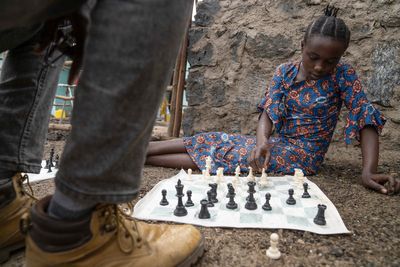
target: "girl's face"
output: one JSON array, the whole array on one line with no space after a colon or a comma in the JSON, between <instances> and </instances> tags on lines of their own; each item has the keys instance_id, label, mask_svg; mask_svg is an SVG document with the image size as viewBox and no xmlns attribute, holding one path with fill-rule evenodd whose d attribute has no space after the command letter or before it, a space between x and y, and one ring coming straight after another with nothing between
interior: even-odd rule
<instances>
[{"instance_id":1,"label":"girl's face","mask_svg":"<svg viewBox=\"0 0 400 267\"><path fill-rule=\"evenodd\" d=\"M302 42L302 61L303 69L302 67L303 74L306 79L312 80L316 80L321 78L333 72L333 71L346 49L345 44L342 42L329 37L319 36L313 36L307 40L307 43Z\"/></svg>"}]
</instances>

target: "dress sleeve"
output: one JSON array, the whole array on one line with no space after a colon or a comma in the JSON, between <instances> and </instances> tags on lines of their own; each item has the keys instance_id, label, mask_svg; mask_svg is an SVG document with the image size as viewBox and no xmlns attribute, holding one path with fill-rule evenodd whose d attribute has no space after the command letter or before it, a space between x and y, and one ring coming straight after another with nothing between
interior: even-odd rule
<instances>
[{"instance_id":1,"label":"dress sleeve","mask_svg":"<svg viewBox=\"0 0 400 267\"><path fill-rule=\"evenodd\" d=\"M378 133L380 134L386 121L381 112L372 105L367 98L366 95L362 89L361 83L354 69L348 65L344 65L343 68L340 79L340 90L341 98L349 111L348 117L346 119L346 123L344 131L344 136L346 144L350 144L353 139L360 140L360 131L367 125L374 126Z\"/></svg>"},{"instance_id":2,"label":"dress sleeve","mask_svg":"<svg viewBox=\"0 0 400 267\"><path fill-rule=\"evenodd\" d=\"M284 94L283 85L282 83L285 66L282 64L277 68L271 81L270 85L268 89L265 93L264 96L260 102L257 107L257 111L261 113L265 110L267 114L275 126L278 132L282 125L282 119L284 108L283 98Z\"/></svg>"}]
</instances>

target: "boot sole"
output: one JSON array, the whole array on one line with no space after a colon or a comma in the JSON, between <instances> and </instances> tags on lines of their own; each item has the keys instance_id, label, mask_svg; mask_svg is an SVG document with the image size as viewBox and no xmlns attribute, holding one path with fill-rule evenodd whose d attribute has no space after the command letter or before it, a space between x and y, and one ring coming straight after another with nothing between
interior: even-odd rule
<instances>
[{"instance_id":1,"label":"boot sole","mask_svg":"<svg viewBox=\"0 0 400 267\"><path fill-rule=\"evenodd\" d=\"M6 248L2 248L0 252L0 264L2 264L9 260L11 253L13 253L13 252L21 249L25 247L25 240L21 242L7 247Z\"/></svg>"},{"instance_id":2,"label":"boot sole","mask_svg":"<svg viewBox=\"0 0 400 267\"><path fill-rule=\"evenodd\" d=\"M189 256L182 262L176 267L189 267L193 265L200 259L204 252L204 238L202 235L202 238L198 246L193 252L190 256Z\"/></svg>"}]
</instances>

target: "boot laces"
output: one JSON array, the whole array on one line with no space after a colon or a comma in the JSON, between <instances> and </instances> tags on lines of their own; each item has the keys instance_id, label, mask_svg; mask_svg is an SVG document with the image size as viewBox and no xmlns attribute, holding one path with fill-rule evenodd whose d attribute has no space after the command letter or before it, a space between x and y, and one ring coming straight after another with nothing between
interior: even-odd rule
<instances>
[{"instance_id":1,"label":"boot laces","mask_svg":"<svg viewBox=\"0 0 400 267\"><path fill-rule=\"evenodd\" d=\"M18 180L18 183L20 191L21 194L29 196L32 199L36 201L38 201L38 198L35 197L33 189L29 181L29 176L26 174L22 175L21 174L21 179ZM24 186L23 187L23 183L26 179L26 183L29 190L26 190Z\"/></svg>"},{"instance_id":2,"label":"boot laces","mask_svg":"<svg viewBox=\"0 0 400 267\"><path fill-rule=\"evenodd\" d=\"M108 232L112 231L116 229L117 231L118 244L121 251L127 254L131 253L135 247L140 248L142 244L141 242L142 240L137 223L137 221L128 214L125 209L120 206L116 205L109 205L105 213L106 218L105 229ZM127 243L123 241L129 238L130 242L130 245L123 245Z\"/></svg>"}]
</instances>

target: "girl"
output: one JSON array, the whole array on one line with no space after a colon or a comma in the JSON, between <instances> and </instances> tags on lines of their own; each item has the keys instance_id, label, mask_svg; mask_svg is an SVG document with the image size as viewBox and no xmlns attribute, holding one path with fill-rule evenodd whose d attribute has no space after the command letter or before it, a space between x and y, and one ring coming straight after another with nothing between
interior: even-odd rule
<instances>
[{"instance_id":1,"label":"girl","mask_svg":"<svg viewBox=\"0 0 400 267\"><path fill-rule=\"evenodd\" d=\"M269 88L258 106L260 114L256 136L247 136L236 134L228 134L219 132L203 133L190 137L168 141L150 142L147 155L146 164L167 167L201 169L205 169L205 158L212 156L212 173L219 167L223 167L225 173L233 173L238 164L243 172L249 165L258 171L264 168L269 172L288 174L294 173L294 168L301 168L307 176L316 174L322 163L332 137L342 105L346 105L349 110L345 132L345 141L348 145L352 139L360 140L363 159L363 169L361 179L363 185L385 194L400 191L400 181L388 175L376 173L379 154L378 135L382 130L385 120L379 111L367 100L355 71L351 66L339 61L349 45L350 32L343 20L335 17L338 9L328 6L324 14L308 26L302 44L302 58L300 62L291 62L281 65L277 68ZM274 126L278 137L270 137Z\"/></svg>"}]
</instances>

